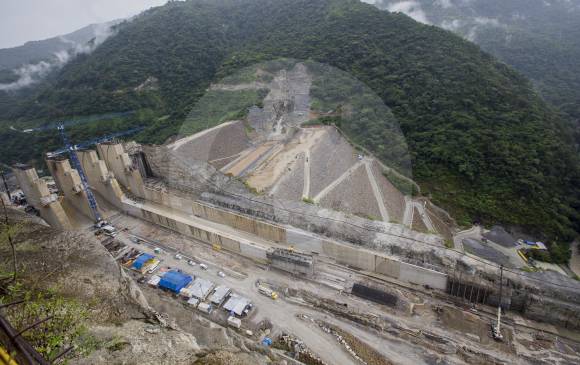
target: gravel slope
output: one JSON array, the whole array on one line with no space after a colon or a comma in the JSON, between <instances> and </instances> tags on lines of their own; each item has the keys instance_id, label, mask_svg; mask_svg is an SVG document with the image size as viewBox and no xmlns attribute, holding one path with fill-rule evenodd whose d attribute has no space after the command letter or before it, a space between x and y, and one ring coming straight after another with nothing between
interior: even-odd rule
<instances>
[{"instance_id":1,"label":"gravel slope","mask_svg":"<svg viewBox=\"0 0 580 365\"><path fill-rule=\"evenodd\" d=\"M347 141L344 140L334 128L328 128L327 133L318 143L316 147L311 150L311 177L310 196L315 196L327 186L343 174L349 168L356 163L357 159L354 150Z\"/></svg>"},{"instance_id":2,"label":"gravel slope","mask_svg":"<svg viewBox=\"0 0 580 365\"><path fill-rule=\"evenodd\" d=\"M323 207L342 211L347 213L359 215L380 220L380 211L371 187L364 165L361 165L348 177L343 181L333 190L320 200L320 205Z\"/></svg>"}]
</instances>

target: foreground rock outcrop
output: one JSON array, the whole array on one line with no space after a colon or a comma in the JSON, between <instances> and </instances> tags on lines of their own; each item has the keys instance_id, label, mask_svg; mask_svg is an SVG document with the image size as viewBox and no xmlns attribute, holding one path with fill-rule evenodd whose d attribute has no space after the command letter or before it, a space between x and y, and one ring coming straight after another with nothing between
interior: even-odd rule
<instances>
[{"instance_id":1,"label":"foreground rock outcrop","mask_svg":"<svg viewBox=\"0 0 580 365\"><path fill-rule=\"evenodd\" d=\"M80 319L83 330L82 351L72 351L67 357L70 364L253 364L277 363L255 349L227 330L195 316L191 311L187 311L175 301L169 310L156 300L152 306L143 292L130 276L123 270L109 253L90 232L56 231L17 211L10 211L9 224L12 229L15 247L17 270L17 281L27 293L49 292L56 297L73 301L86 310L87 316ZM0 244L0 271L4 273L12 272L13 261L10 246L5 239ZM172 315L191 318L198 325L181 328L182 321L177 320ZM0 295L0 301L8 297L4 290ZM0 231L6 232L6 225L1 225Z\"/></svg>"}]
</instances>

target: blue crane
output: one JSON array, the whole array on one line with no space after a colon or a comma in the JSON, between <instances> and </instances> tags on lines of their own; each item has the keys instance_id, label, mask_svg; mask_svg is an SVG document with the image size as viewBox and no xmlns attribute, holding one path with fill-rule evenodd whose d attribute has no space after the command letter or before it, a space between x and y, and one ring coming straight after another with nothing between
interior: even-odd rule
<instances>
[{"instance_id":1,"label":"blue crane","mask_svg":"<svg viewBox=\"0 0 580 365\"><path fill-rule=\"evenodd\" d=\"M133 114L135 112L124 112L122 113L112 113L96 116L92 116L74 120L63 121L56 124L51 124L29 129L22 130L23 133L29 133L57 129L63 142L64 147L56 151L47 153L47 157L53 157L64 153L68 153L72 167L77 170L84 190L86 194L90 209L97 223L103 221L99 212L96 199L89 185L88 180L77 155L76 151L92 145L105 142L126 135L135 133L144 129L144 127L138 127L89 140L76 145L71 144L64 127L76 125L82 123L87 123L95 121ZM16 130L12 126L11 129Z\"/></svg>"},{"instance_id":2,"label":"blue crane","mask_svg":"<svg viewBox=\"0 0 580 365\"><path fill-rule=\"evenodd\" d=\"M62 121L56 124L58 125L62 125L66 127L103 120L126 116L131 115L135 113L134 111L129 111L125 112L119 112L88 116L70 120ZM17 129L13 126L9 126L11 130L24 133L30 133L51 130L55 129L55 124L51 123L32 128L21 130Z\"/></svg>"},{"instance_id":3,"label":"blue crane","mask_svg":"<svg viewBox=\"0 0 580 365\"><path fill-rule=\"evenodd\" d=\"M72 145L66 133L64 124L56 125L64 144L64 148L51 153L47 153L47 157L53 157L61 154L67 152L73 168L77 170L91 210L96 221L96 222L100 222L102 219L98 210L98 207L96 199L89 185L88 180L76 152L78 149L82 149L94 144L102 143L124 135L133 134L145 128L143 127L138 127L126 131L114 133L106 136L93 139L82 143L78 145Z\"/></svg>"}]
</instances>

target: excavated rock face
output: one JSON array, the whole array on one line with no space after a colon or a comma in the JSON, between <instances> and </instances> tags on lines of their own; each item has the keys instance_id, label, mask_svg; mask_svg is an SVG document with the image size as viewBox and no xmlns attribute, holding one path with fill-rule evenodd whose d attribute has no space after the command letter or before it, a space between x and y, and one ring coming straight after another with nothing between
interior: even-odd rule
<instances>
[{"instance_id":1,"label":"excavated rock face","mask_svg":"<svg viewBox=\"0 0 580 365\"><path fill-rule=\"evenodd\" d=\"M165 146L145 146L141 146L154 175L165 183L169 188L185 193L192 199L196 197L203 191L219 191L226 189L241 192L246 191L243 184L224 175L219 173L216 168L204 161L193 159L184 159L178 152L172 151Z\"/></svg>"},{"instance_id":2,"label":"excavated rock face","mask_svg":"<svg viewBox=\"0 0 580 365\"><path fill-rule=\"evenodd\" d=\"M217 352L212 352L204 356L195 362L194 365L254 365L271 364L271 362L267 361L262 357L257 356L245 353L237 353L226 351L215 351Z\"/></svg>"},{"instance_id":3,"label":"excavated rock face","mask_svg":"<svg viewBox=\"0 0 580 365\"><path fill-rule=\"evenodd\" d=\"M17 265L21 274L18 279L25 285L41 289L55 289L64 296L74 298L90 307L92 322L101 323L122 322L136 316L142 317L148 309L148 305L141 293L95 237L90 232L74 231L58 231L43 225L36 224L29 220L27 215L14 213L12 223L18 226L17 232L14 238L16 249ZM5 269L11 266L11 257L7 246L4 242L0 250L0 265Z\"/></svg>"},{"instance_id":4,"label":"excavated rock face","mask_svg":"<svg viewBox=\"0 0 580 365\"><path fill-rule=\"evenodd\" d=\"M228 331L206 320L196 319L195 314L185 309L175 299L163 304L158 299L158 292L143 292L130 275L125 272L91 232L73 231L58 231L36 223L26 215L12 210L10 216L10 225L18 227L13 239L16 249L18 280L24 287L39 290L50 290L56 295L75 300L90 313L84 324L93 345L91 351L73 354L68 363L85 365L114 363L125 364L193 364L200 358L212 359L208 353L225 347L228 352L228 364L258 364L267 363L267 358ZM12 254L7 242L1 241L0 246L0 271L9 273L12 269ZM0 233L6 228L0 225Z\"/></svg>"}]
</instances>

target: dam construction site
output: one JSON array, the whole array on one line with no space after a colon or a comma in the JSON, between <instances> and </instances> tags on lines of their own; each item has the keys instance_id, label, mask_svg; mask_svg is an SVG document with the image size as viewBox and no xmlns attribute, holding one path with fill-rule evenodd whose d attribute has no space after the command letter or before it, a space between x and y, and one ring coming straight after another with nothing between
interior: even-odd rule
<instances>
[{"instance_id":1,"label":"dam construction site","mask_svg":"<svg viewBox=\"0 0 580 365\"><path fill-rule=\"evenodd\" d=\"M449 214L421 194L410 173L410 159L397 126L388 126L393 136L381 158L350 140L345 123L327 122L358 117L369 107L321 91L326 83L344 76L300 62L258 66L249 73L253 77L227 78L207 89L211 95L261 95L262 99L245 108L247 112L192 128L191 124L213 106L193 107L198 114L188 117L178 138L161 145L146 145L131 141L109 140L87 148L67 151L78 156L79 169L66 154L46 155L45 162L51 177L40 177L33 166L18 164L11 170L26 201L46 224L58 230L93 232L112 257L134 279L153 308L177 317L200 316L244 339L268 348L287 364L580 364L580 282L559 266L531 270L517 237L499 239L498 228L490 230L478 226L462 231ZM373 117L391 120L388 109ZM187 332L187 320L177 323ZM97 207L90 206L93 195ZM3 196L8 205L15 202Z\"/></svg>"}]
</instances>

